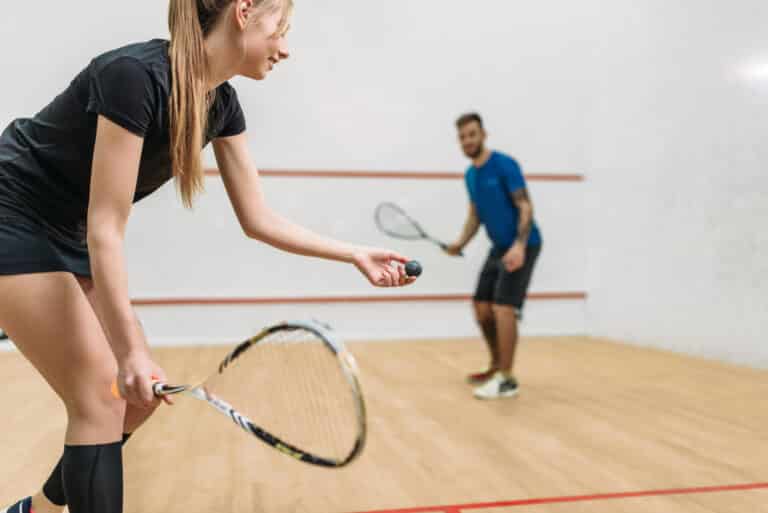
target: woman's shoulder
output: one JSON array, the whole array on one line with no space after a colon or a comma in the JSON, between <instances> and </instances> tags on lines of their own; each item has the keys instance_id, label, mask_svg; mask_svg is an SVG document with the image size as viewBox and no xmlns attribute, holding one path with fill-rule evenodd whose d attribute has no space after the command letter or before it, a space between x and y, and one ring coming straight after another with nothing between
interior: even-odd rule
<instances>
[{"instance_id":1,"label":"woman's shoulder","mask_svg":"<svg viewBox=\"0 0 768 513\"><path fill-rule=\"evenodd\" d=\"M108 68L114 72L122 70L128 73L144 70L147 78L155 81L167 89L170 85L170 62L168 54L168 40L154 39L149 41L130 44L111 50L99 55L92 60L90 66L92 73L99 73Z\"/></svg>"},{"instance_id":2,"label":"woman's shoulder","mask_svg":"<svg viewBox=\"0 0 768 513\"><path fill-rule=\"evenodd\" d=\"M216 88L212 106L212 110L215 112L226 112L240 109L240 102L236 90L230 82L224 82Z\"/></svg>"},{"instance_id":3,"label":"woman's shoulder","mask_svg":"<svg viewBox=\"0 0 768 513\"><path fill-rule=\"evenodd\" d=\"M216 91L217 97L227 101L237 100L237 93L233 85L228 81L226 81L217 87Z\"/></svg>"},{"instance_id":4,"label":"woman's shoulder","mask_svg":"<svg viewBox=\"0 0 768 513\"><path fill-rule=\"evenodd\" d=\"M81 95L85 100L86 112L102 115L131 132L142 137L147 135L155 122L162 119L162 114L167 108L168 94L170 87L167 46L161 39L129 45L102 54L93 59L86 71L77 82Z\"/></svg>"}]
</instances>

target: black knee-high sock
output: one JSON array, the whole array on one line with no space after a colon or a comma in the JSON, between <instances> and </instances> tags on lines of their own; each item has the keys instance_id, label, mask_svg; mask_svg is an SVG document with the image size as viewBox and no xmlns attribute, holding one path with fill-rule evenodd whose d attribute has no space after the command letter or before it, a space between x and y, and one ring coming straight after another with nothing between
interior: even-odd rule
<instances>
[{"instance_id":1,"label":"black knee-high sock","mask_svg":"<svg viewBox=\"0 0 768 513\"><path fill-rule=\"evenodd\" d=\"M62 470L63 484L70 513L122 513L123 507L123 485L122 442L116 442L112 444L85 446L65 446L64 454L62 460Z\"/></svg>"},{"instance_id":2,"label":"black knee-high sock","mask_svg":"<svg viewBox=\"0 0 768 513\"><path fill-rule=\"evenodd\" d=\"M50 502L56 505L63 507L67 505L67 502L62 481L62 459L60 459L43 487L43 493ZM130 432L123 435L122 444L124 445L131 436Z\"/></svg>"}]
</instances>

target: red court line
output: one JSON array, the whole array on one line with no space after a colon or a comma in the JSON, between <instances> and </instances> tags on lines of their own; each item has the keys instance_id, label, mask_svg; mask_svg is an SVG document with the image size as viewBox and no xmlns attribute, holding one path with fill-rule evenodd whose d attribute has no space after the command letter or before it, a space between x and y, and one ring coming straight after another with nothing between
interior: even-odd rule
<instances>
[{"instance_id":1,"label":"red court line","mask_svg":"<svg viewBox=\"0 0 768 513\"><path fill-rule=\"evenodd\" d=\"M396 295L362 296L274 297L252 297L222 298L208 297L144 298L133 299L132 303L136 306L207 306L285 304L318 304L383 303L424 302L447 302L470 301L472 296L464 294L434 294L432 295ZM539 292L529 294L528 299L535 301L573 300L584 300L588 295L584 292Z\"/></svg>"},{"instance_id":2,"label":"red court line","mask_svg":"<svg viewBox=\"0 0 768 513\"><path fill-rule=\"evenodd\" d=\"M676 495L687 495L768 489L768 483L758 483L735 485L666 489L629 492L557 497L496 502L463 504L414 508L382 510L363 512L359 513L460 513L471 510L526 506L561 503L569 503L633 498L669 496Z\"/></svg>"},{"instance_id":3,"label":"red court line","mask_svg":"<svg viewBox=\"0 0 768 513\"><path fill-rule=\"evenodd\" d=\"M457 172L419 172L397 171L351 171L311 170L260 170L259 175L266 177L297 178L332 178L355 179L394 179L439 180L450 180L463 179L465 173ZM526 175L526 179L530 181L563 182L582 182L586 180L585 175L560 173L532 173ZM221 173L216 169L207 169L205 175L217 178Z\"/></svg>"}]
</instances>

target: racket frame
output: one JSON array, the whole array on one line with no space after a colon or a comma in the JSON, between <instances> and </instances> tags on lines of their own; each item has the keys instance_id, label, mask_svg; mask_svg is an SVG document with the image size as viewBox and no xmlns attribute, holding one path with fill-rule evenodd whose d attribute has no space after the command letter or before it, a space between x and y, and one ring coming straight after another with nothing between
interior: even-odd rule
<instances>
[{"instance_id":1,"label":"racket frame","mask_svg":"<svg viewBox=\"0 0 768 513\"><path fill-rule=\"evenodd\" d=\"M409 215L399 206L391 202L383 202L378 205L375 211L374 216L376 224L381 231L389 236L403 240L426 240L433 243L445 251L449 245L431 236L424 230L420 224ZM386 228L380 219L380 215L384 208L389 208L396 211L406 219L417 231L418 235L414 237L406 236L390 230ZM463 252L460 251L458 255L463 256Z\"/></svg>"},{"instance_id":2,"label":"racket frame","mask_svg":"<svg viewBox=\"0 0 768 513\"><path fill-rule=\"evenodd\" d=\"M266 328L256 335L241 343L226 356L219 366L218 374L223 373L225 369L241 355L275 332L303 330L311 332L321 340L324 344L337 358L342 372L349 385L354 398L357 428L357 437L351 450L346 457L339 459L328 458L315 455L281 439L257 425L254 421L239 412L227 402L206 390L204 382L198 385L174 385L158 382L153 385L153 393L158 397L183 393L208 404L221 413L227 416L242 429L280 452L305 463L328 468L340 468L349 464L360 456L365 445L367 429L365 404L357 377L358 367L353 356L338 339L333 336L328 327L316 321L289 321Z\"/></svg>"}]
</instances>

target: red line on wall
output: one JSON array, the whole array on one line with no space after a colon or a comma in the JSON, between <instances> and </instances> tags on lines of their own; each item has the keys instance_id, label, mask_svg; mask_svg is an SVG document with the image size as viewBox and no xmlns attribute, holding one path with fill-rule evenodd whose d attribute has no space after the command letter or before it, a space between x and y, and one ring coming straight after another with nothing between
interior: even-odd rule
<instances>
[{"instance_id":1,"label":"red line on wall","mask_svg":"<svg viewBox=\"0 0 768 513\"><path fill-rule=\"evenodd\" d=\"M504 508L561 503L570 503L648 497L673 496L743 491L768 489L768 483L753 483L749 484L667 489L627 492L555 497L498 502L474 503L459 505L422 507L418 508L393 509L364 512L362 513L460 513L472 510Z\"/></svg>"},{"instance_id":2,"label":"red line on wall","mask_svg":"<svg viewBox=\"0 0 768 513\"><path fill-rule=\"evenodd\" d=\"M286 297L236 297L232 298L200 297L152 298L137 298L132 301L135 306L211 306L244 305L295 304L339 304L362 303L393 303L416 302L454 302L471 300L471 296L464 294L433 294L431 295L392 295L370 296L328 296ZM584 300L588 295L584 292L539 292L529 294L527 299L535 301L574 300Z\"/></svg>"},{"instance_id":3,"label":"red line on wall","mask_svg":"<svg viewBox=\"0 0 768 513\"><path fill-rule=\"evenodd\" d=\"M309 170L260 170L260 175L266 177L295 178L331 178L354 179L395 179L428 180L451 180L462 179L465 174L458 172L419 172L397 171L351 171ZM565 182L580 182L585 181L585 176L578 174L538 173L526 174L526 179L530 181ZM221 175L217 169L209 169L205 172L207 176L215 177Z\"/></svg>"}]
</instances>

